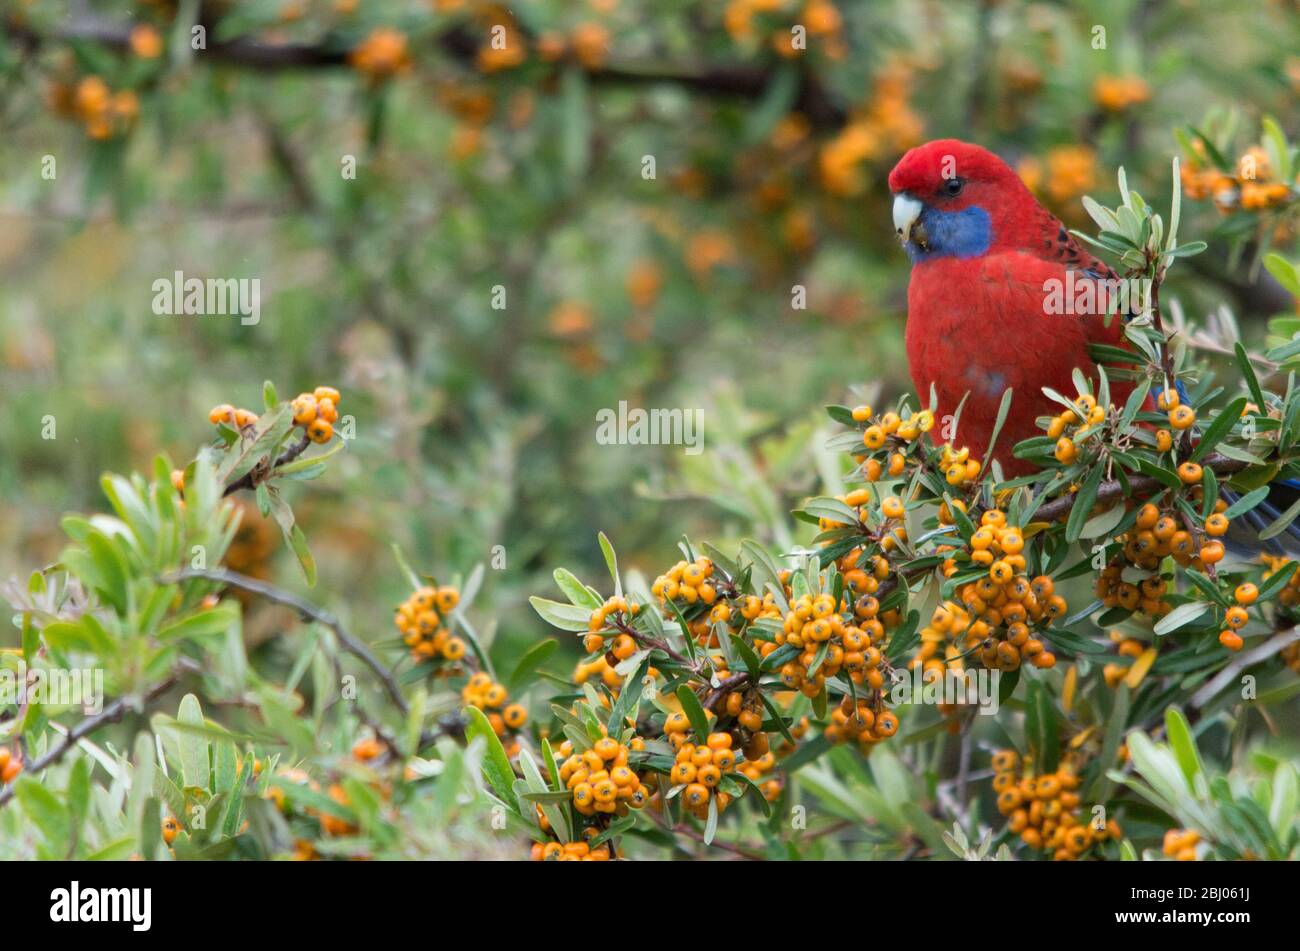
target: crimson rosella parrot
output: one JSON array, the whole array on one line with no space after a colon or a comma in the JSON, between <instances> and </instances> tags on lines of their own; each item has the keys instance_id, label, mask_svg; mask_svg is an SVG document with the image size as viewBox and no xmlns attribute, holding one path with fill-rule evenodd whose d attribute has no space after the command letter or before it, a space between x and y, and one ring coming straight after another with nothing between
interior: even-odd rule
<instances>
[{"instance_id":1,"label":"crimson rosella parrot","mask_svg":"<svg viewBox=\"0 0 1300 951\"><path fill-rule=\"evenodd\" d=\"M955 139L931 141L906 153L889 175L894 225L912 262L905 343L913 382L922 401L928 400L932 385L938 399L937 419L953 415L965 396L956 434L943 434L957 447L968 446L974 459L985 457L1005 390L1014 390L1009 413L994 450L1006 477L1033 472L1035 465L1013 457L1012 446L1041 432L1035 418L1058 413L1061 407L1043 393L1044 386L1072 396L1072 371L1076 368L1095 381L1097 370L1087 350L1089 343L1122 344L1121 320L1104 316L1048 313L1048 281L1084 280L1115 279L1114 271L1082 250L1059 220L1039 204L1011 167L987 150ZM1112 399L1122 405L1132 384L1111 384Z\"/></svg>"},{"instance_id":2,"label":"crimson rosella parrot","mask_svg":"<svg viewBox=\"0 0 1300 951\"><path fill-rule=\"evenodd\" d=\"M1012 449L1018 441L1041 434L1035 419L1059 413L1061 407L1043 392L1044 386L1072 396L1074 368L1095 382L1098 371L1088 352L1089 343L1123 346L1123 315L1055 313L1047 306L1052 281L1063 287L1086 281L1117 281L1116 272L1084 251L1058 219L1040 205L1013 170L988 150L956 139L935 140L908 151L889 174L895 228L912 262L905 344L914 385L923 402L935 389L938 420L953 415L965 397L956 432L940 436L957 447L968 446L973 458L984 460L1005 390L1013 389L1012 403L993 453L1007 478L1032 472L1037 466L1013 456ZM1300 556L1300 523L1291 523L1284 538L1260 540L1257 533L1300 497L1300 480L1274 480L1267 500L1243 516L1247 527L1227 540L1236 552L1250 554L1263 550ZM1131 392L1133 383L1111 381L1111 401L1121 406ZM1223 497L1233 502L1238 497L1225 487Z\"/></svg>"}]
</instances>

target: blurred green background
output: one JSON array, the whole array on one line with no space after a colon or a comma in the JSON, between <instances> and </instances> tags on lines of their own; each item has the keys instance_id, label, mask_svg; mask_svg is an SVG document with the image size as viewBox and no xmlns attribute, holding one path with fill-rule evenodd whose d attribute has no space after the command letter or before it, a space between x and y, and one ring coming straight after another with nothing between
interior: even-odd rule
<instances>
[{"instance_id":1,"label":"blurred green background","mask_svg":"<svg viewBox=\"0 0 1300 951\"><path fill-rule=\"evenodd\" d=\"M357 436L324 480L295 489L293 500L320 564L320 598L370 638L391 636L390 610L405 594L389 545L399 543L416 569L446 578L504 552L505 570L488 570L480 609L497 617L497 651L507 654L544 633L525 597L551 591L550 570L565 564L593 582L604 574L595 533L608 532L625 564L652 575L674 559L681 534L727 545L748 534L782 545L804 538L785 513L839 470L821 448L825 403L895 397L910 388L902 346L908 264L893 237L885 175L905 149L932 137L959 136L999 151L1067 224L1085 228L1080 196L1111 200L1120 164L1136 188L1165 204L1179 128L1198 124L1235 156L1259 140L1259 116L1271 113L1293 140L1300 131L1300 13L1293 1L932 2L525 0L508 8L459 0L98 3L6 0L0 57L0 576L25 572L57 557L61 513L101 509L99 473L144 468L159 449L182 461L210 436L206 412L219 401L256 407L264 378L288 395L323 383L340 387ZM1250 337L1289 302L1253 264L1265 244L1297 257L1291 223L1202 201L1185 206L1182 234L1212 240L1169 287L1195 320L1227 304ZM180 270L188 277L260 278L262 321L154 315L152 282ZM706 450L596 444L596 413L624 400L632 406L704 409ZM280 543L236 566L299 583ZM193 24L205 29L206 50L188 48ZM792 26L807 30L806 49L791 49ZM58 438L42 438L44 417L54 416ZM806 309L791 307L794 287L806 288Z\"/></svg>"}]
</instances>

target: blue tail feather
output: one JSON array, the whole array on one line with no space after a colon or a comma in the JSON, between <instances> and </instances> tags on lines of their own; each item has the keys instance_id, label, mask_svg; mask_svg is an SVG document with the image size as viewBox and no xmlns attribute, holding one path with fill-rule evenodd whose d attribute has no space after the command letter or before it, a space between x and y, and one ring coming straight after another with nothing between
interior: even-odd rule
<instances>
[{"instance_id":1,"label":"blue tail feather","mask_svg":"<svg viewBox=\"0 0 1300 951\"><path fill-rule=\"evenodd\" d=\"M1260 539L1258 535L1300 499L1300 479L1280 479L1270 483L1268 496L1250 511L1235 519L1224 540L1229 551L1240 557L1254 557L1262 553L1278 556L1300 558L1300 519L1293 521L1283 532L1267 540ZM1231 506L1240 496L1237 492L1224 488L1219 494Z\"/></svg>"}]
</instances>

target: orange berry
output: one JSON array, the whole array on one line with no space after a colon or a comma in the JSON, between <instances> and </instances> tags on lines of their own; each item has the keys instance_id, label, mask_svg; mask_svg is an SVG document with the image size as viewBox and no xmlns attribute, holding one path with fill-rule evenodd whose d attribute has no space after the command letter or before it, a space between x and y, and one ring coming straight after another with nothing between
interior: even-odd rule
<instances>
[{"instance_id":1,"label":"orange berry","mask_svg":"<svg viewBox=\"0 0 1300 951\"><path fill-rule=\"evenodd\" d=\"M232 405L228 404L219 404L211 409L209 415L209 421L213 424L225 423L229 425L233 424L236 411Z\"/></svg>"},{"instance_id":2,"label":"orange berry","mask_svg":"<svg viewBox=\"0 0 1300 951\"><path fill-rule=\"evenodd\" d=\"M1196 419L1196 413L1190 406L1182 405L1175 408L1170 411L1168 416L1170 425L1173 429L1181 431L1187 429L1193 425Z\"/></svg>"},{"instance_id":3,"label":"orange berry","mask_svg":"<svg viewBox=\"0 0 1300 951\"><path fill-rule=\"evenodd\" d=\"M1244 643L1242 638L1236 632L1229 630L1223 630L1219 636L1219 642L1226 648L1232 651L1239 651L1242 647Z\"/></svg>"},{"instance_id":4,"label":"orange berry","mask_svg":"<svg viewBox=\"0 0 1300 951\"><path fill-rule=\"evenodd\" d=\"M294 414L293 419L295 425L306 426L316 419L318 412L317 400L310 394L304 393L295 398L290 404Z\"/></svg>"},{"instance_id":5,"label":"orange berry","mask_svg":"<svg viewBox=\"0 0 1300 951\"><path fill-rule=\"evenodd\" d=\"M307 428L307 435L312 442L318 444L323 444L329 442L333 435L334 430L331 423L323 419L317 418L311 422Z\"/></svg>"}]
</instances>

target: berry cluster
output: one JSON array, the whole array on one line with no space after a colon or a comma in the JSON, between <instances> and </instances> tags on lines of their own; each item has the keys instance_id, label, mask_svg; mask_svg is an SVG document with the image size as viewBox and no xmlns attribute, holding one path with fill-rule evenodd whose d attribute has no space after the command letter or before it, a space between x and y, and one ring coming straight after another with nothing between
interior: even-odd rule
<instances>
[{"instance_id":1,"label":"berry cluster","mask_svg":"<svg viewBox=\"0 0 1300 951\"><path fill-rule=\"evenodd\" d=\"M220 404L211 408L208 419L214 425L226 425L237 430L242 430L257 423L260 417L251 411L243 408L237 408L230 404Z\"/></svg>"},{"instance_id":2,"label":"berry cluster","mask_svg":"<svg viewBox=\"0 0 1300 951\"><path fill-rule=\"evenodd\" d=\"M1201 571L1222 560L1226 552L1224 544L1217 539L1229 529L1229 521L1224 513L1228 504L1220 498L1200 529L1207 537L1198 545L1194 532L1184 525L1176 511L1163 512L1154 503L1146 503L1139 510L1133 528L1115 537L1122 548L1100 573L1095 584L1096 594L1107 607L1120 607L1158 617L1172 609L1164 597L1168 584L1160 571L1162 559L1170 556L1180 565ZM1136 567L1148 574L1140 581L1125 581L1125 568ZM1193 502L1202 490L1198 488L1191 493Z\"/></svg>"},{"instance_id":3,"label":"berry cluster","mask_svg":"<svg viewBox=\"0 0 1300 951\"><path fill-rule=\"evenodd\" d=\"M576 837L570 841L554 840L555 832L541 805L537 803L534 808L538 823L543 832L553 837L552 841L532 843L530 856L533 861L608 861L614 858L623 858L623 852L606 839L599 842L594 841L607 830L606 821L603 814L596 814L581 820L587 823L576 830Z\"/></svg>"},{"instance_id":4,"label":"berry cluster","mask_svg":"<svg viewBox=\"0 0 1300 951\"><path fill-rule=\"evenodd\" d=\"M517 731L525 725L528 716L526 708L521 703L507 703L509 697L507 689L503 684L495 682L486 672L479 671L472 675L462 689L462 699L465 704L476 707L484 711L495 733L503 738L507 731ZM517 739L506 751L512 755L517 751Z\"/></svg>"},{"instance_id":5,"label":"berry cluster","mask_svg":"<svg viewBox=\"0 0 1300 951\"><path fill-rule=\"evenodd\" d=\"M460 594L456 588L444 585L440 587L424 586L412 593L396 610L395 625L417 661L438 657L454 664L465 656L467 644L459 637L451 634L450 629L443 624L443 620L458 605Z\"/></svg>"},{"instance_id":6,"label":"berry cluster","mask_svg":"<svg viewBox=\"0 0 1300 951\"><path fill-rule=\"evenodd\" d=\"M291 402L294 424L303 428L306 437L320 445L329 442L334 433L333 425L338 419L337 406L341 399L338 389L327 386L319 386L311 393L301 393ZM220 404L210 409L209 420L213 425L224 425L241 432L258 422L259 416L251 411L228 404Z\"/></svg>"},{"instance_id":7,"label":"berry cluster","mask_svg":"<svg viewBox=\"0 0 1300 951\"><path fill-rule=\"evenodd\" d=\"M1207 159L1203 143L1198 140L1191 143L1195 154L1179 169L1183 192L1193 200L1211 199L1219 211L1227 214L1239 209L1250 211L1262 211L1287 205L1300 196L1300 181L1288 182L1279 179L1266 150L1259 146L1252 146L1239 159L1234 174L1205 166Z\"/></svg>"},{"instance_id":8,"label":"berry cluster","mask_svg":"<svg viewBox=\"0 0 1300 951\"><path fill-rule=\"evenodd\" d=\"M875 451L889 445L899 445L915 441L921 434L930 432L934 424L933 412L923 410L904 419L897 413L889 411L876 418L870 406L860 405L852 410L853 421L865 425L862 438L864 446L869 450ZM868 481L876 481L879 477L878 472L874 477L868 472Z\"/></svg>"},{"instance_id":9,"label":"berry cluster","mask_svg":"<svg viewBox=\"0 0 1300 951\"><path fill-rule=\"evenodd\" d=\"M1095 844L1120 837L1121 831L1117 822L1111 819L1101 828L1082 822L1079 815L1080 797L1078 793L1079 779L1068 763L1064 763L1053 773L1035 774L1032 760L1027 757L1022 765L1017 752L1002 749L993 755L992 765L995 772L992 785L997 795L997 809L1008 819L1007 828L1033 849L1048 851L1058 860L1076 860Z\"/></svg>"},{"instance_id":10,"label":"berry cluster","mask_svg":"<svg viewBox=\"0 0 1300 951\"><path fill-rule=\"evenodd\" d=\"M1077 459L1078 446L1089 436L1099 431L1107 416L1107 408L1101 406L1091 394L1084 394L1075 399L1075 410L1065 410L1051 418L1046 431L1049 438L1055 439L1054 456L1058 462L1068 465Z\"/></svg>"},{"instance_id":11,"label":"berry cluster","mask_svg":"<svg viewBox=\"0 0 1300 951\"><path fill-rule=\"evenodd\" d=\"M582 830L583 838L578 841L563 843L556 841L544 843L534 842L531 848L530 858L534 861L611 861L611 850L607 842L594 847L589 843L601 832L596 826L590 826ZM549 824L539 808L537 812L545 830L549 831Z\"/></svg>"},{"instance_id":12,"label":"berry cluster","mask_svg":"<svg viewBox=\"0 0 1300 951\"><path fill-rule=\"evenodd\" d=\"M887 709L882 709L883 703L878 693L873 701L863 698L844 697L832 712L832 722L824 729L824 736L833 743L857 742L864 753L869 751L873 745L895 734L899 725L897 717Z\"/></svg>"},{"instance_id":13,"label":"berry cluster","mask_svg":"<svg viewBox=\"0 0 1300 951\"><path fill-rule=\"evenodd\" d=\"M605 734L587 749L580 752L575 749L572 740L567 740L559 747L559 754L565 758L560 766L560 779L571 793L573 806L580 815L590 817L600 814L626 815L629 809L641 809L650 801L651 791L629 764L629 754L645 750L644 740L633 735L625 744Z\"/></svg>"},{"instance_id":14,"label":"berry cluster","mask_svg":"<svg viewBox=\"0 0 1300 951\"><path fill-rule=\"evenodd\" d=\"M126 133L135 123L139 115L139 100L135 92L128 90L113 91L100 76L89 75L74 83L55 83L51 88L49 98L50 107L56 114L77 120L82 124L87 137L99 141L105 141Z\"/></svg>"},{"instance_id":15,"label":"berry cluster","mask_svg":"<svg viewBox=\"0 0 1300 951\"><path fill-rule=\"evenodd\" d=\"M707 817L711 798L716 797L718 812L724 810L733 798L730 794L718 788L723 777L736 769L736 753L732 750L733 738L729 732L715 732L708 734L705 742L697 745L687 741L687 722L684 714L669 715L664 727L676 749L675 760L669 774L669 780L676 787L682 787L682 802L687 811L701 819Z\"/></svg>"},{"instance_id":16,"label":"berry cluster","mask_svg":"<svg viewBox=\"0 0 1300 951\"><path fill-rule=\"evenodd\" d=\"M576 666L572 678L576 685L581 686L593 677L597 677L604 686L616 695L621 687L623 679L617 672L614 665L609 664L607 654L601 654L590 660L580 660Z\"/></svg>"},{"instance_id":17,"label":"berry cluster","mask_svg":"<svg viewBox=\"0 0 1300 951\"><path fill-rule=\"evenodd\" d=\"M1278 595L1278 603L1287 608L1294 608L1300 605L1300 571L1294 571ZM1277 571L1281 570L1291 563L1291 558L1261 554L1260 558L1266 566L1265 575L1265 580Z\"/></svg>"},{"instance_id":18,"label":"berry cluster","mask_svg":"<svg viewBox=\"0 0 1300 951\"><path fill-rule=\"evenodd\" d=\"M1094 101L1105 111L1118 113L1149 100L1151 96L1150 85L1141 78L1133 75L1115 76L1103 74L1097 77L1094 83L1092 92Z\"/></svg>"},{"instance_id":19,"label":"berry cluster","mask_svg":"<svg viewBox=\"0 0 1300 951\"><path fill-rule=\"evenodd\" d=\"M777 54L786 58L799 58L817 41L816 48L832 59L842 59L848 50L843 35L843 18L832 0L810 0L806 3L793 0L729 0L724 12L724 26L733 41L750 47L765 40ZM795 43L792 30L796 26L805 30L805 43Z\"/></svg>"},{"instance_id":20,"label":"berry cluster","mask_svg":"<svg viewBox=\"0 0 1300 951\"><path fill-rule=\"evenodd\" d=\"M1165 855L1178 861L1196 861L1198 857L1197 846L1202 839L1197 831L1190 829L1168 829L1163 837L1162 850Z\"/></svg>"},{"instance_id":21,"label":"berry cluster","mask_svg":"<svg viewBox=\"0 0 1300 951\"><path fill-rule=\"evenodd\" d=\"M922 140L924 121L909 101L913 63L903 56L892 56L875 76L871 88L842 130L821 147L817 155L817 176L821 186L833 195L854 196L862 194L868 186L870 164L888 156L899 155ZM782 45L788 45L788 32Z\"/></svg>"},{"instance_id":22,"label":"berry cluster","mask_svg":"<svg viewBox=\"0 0 1300 951\"><path fill-rule=\"evenodd\" d=\"M702 556L692 562L680 561L664 574L657 577L651 587L651 592L662 604L678 600L685 606L701 603L712 606L718 595L717 589L710 581L714 573L714 566L709 559Z\"/></svg>"},{"instance_id":23,"label":"berry cluster","mask_svg":"<svg viewBox=\"0 0 1300 951\"><path fill-rule=\"evenodd\" d=\"M885 626L878 617L879 605L874 597L866 596L853 608L853 621L846 621L844 615L849 609L848 601L842 598L838 606L831 594L802 595L792 602L781 631L774 636L776 646L790 645L800 650L799 655L784 664L778 673L786 687L799 690L809 697L818 696L828 679L844 670L854 684L865 684L877 692L884 684L884 660L880 645L885 641Z\"/></svg>"},{"instance_id":24,"label":"berry cluster","mask_svg":"<svg viewBox=\"0 0 1300 951\"><path fill-rule=\"evenodd\" d=\"M1026 573L1027 563L1023 553L1024 539L1020 529L1006 525L1006 514L995 507L981 513L980 522L969 541L969 560L988 569L986 575L956 588L957 602L949 601L937 608L927 628L921 631L922 645L911 665L940 670L963 653L974 651L985 668L1011 672L1026 662L1043 669L1055 666L1055 656L1032 631L1033 626L1042 626L1065 615L1069 604L1056 593L1052 579L1043 574L1031 579ZM950 577L958 571L958 562L950 558L944 564L944 573ZM935 656L944 640L952 642L943 661Z\"/></svg>"},{"instance_id":25,"label":"berry cluster","mask_svg":"<svg viewBox=\"0 0 1300 951\"><path fill-rule=\"evenodd\" d=\"M334 434L333 425L338 419L337 407L341 398L338 390L327 386L319 386L311 393L301 393L291 402L294 424L303 428L308 438L316 444L328 443Z\"/></svg>"},{"instance_id":26,"label":"berry cluster","mask_svg":"<svg viewBox=\"0 0 1300 951\"><path fill-rule=\"evenodd\" d=\"M776 765L776 755L770 751L764 751L761 755L753 756L754 750L748 745L744 751L746 757L737 764L736 769L757 786L766 800L773 801L779 796L783 786L782 780L775 777L763 779L772 773ZM754 739L762 738L762 745L766 748L766 733L758 733Z\"/></svg>"},{"instance_id":27,"label":"berry cluster","mask_svg":"<svg viewBox=\"0 0 1300 951\"><path fill-rule=\"evenodd\" d=\"M592 612L589 622L589 632L584 640L584 647L590 655L606 650L606 639L601 632L629 627L640 610L640 605L621 596L614 596L606 600L601 606ZM630 635L623 633L616 636L609 648L618 661L631 656L636 650L636 643Z\"/></svg>"},{"instance_id":28,"label":"berry cluster","mask_svg":"<svg viewBox=\"0 0 1300 951\"><path fill-rule=\"evenodd\" d=\"M1240 651L1244 642L1239 632L1249 621L1248 608L1258 600L1259 590L1255 583L1243 582L1234 588L1234 598L1235 604L1224 611L1224 627L1219 636L1219 640L1222 645L1232 651Z\"/></svg>"},{"instance_id":29,"label":"berry cluster","mask_svg":"<svg viewBox=\"0 0 1300 951\"><path fill-rule=\"evenodd\" d=\"M651 587L651 593L665 609L664 616L671 620L676 617L668 602L672 602L684 616L693 615L687 622L687 628L693 638L705 647L716 647L720 644L710 622L722 620L731 621L732 607L718 600L721 596L714 566L710 559L700 556L691 562L680 561L664 574L657 577ZM693 608L700 604L717 610L695 614Z\"/></svg>"}]
</instances>

